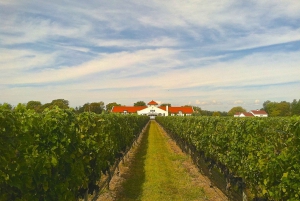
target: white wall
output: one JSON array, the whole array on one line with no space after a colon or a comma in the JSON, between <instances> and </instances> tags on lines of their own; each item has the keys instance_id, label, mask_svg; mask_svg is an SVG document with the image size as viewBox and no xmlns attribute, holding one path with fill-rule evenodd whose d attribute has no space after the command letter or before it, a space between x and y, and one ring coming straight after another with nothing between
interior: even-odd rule
<instances>
[{"instance_id":1,"label":"white wall","mask_svg":"<svg viewBox=\"0 0 300 201\"><path fill-rule=\"evenodd\" d=\"M168 116L168 112L159 108L155 106L151 106L153 105L149 106L149 107L142 110L136 112L140 115L148 115L149 113L158 114L156 115L161 114L163 116Z\"/></svg>"}]
</instances>

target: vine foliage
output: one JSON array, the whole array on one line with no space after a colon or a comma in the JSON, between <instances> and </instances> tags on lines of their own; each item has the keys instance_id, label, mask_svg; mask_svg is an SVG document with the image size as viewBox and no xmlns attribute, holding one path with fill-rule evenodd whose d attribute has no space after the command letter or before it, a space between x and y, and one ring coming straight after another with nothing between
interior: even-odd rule
<instances>
[{"instance_id":1,"label":"vine foliage","mask_svg":"<svg viewBox=\"0 0 300 201\"><path fill-rule=\"evenodd\" d=\"M121 157L132 144L148 121L149 117L133 115L100 115L93 113L83 113L78 115L71 109L60 109L56 107L51 110L47 109L42 113L37 113L32 110L28 110L23 107L18 107L12 111L0 107L0 200L30 200L34 201L43 200L76 200L84 195L87 190L91 193L98 188L97 183L100 179L102 174L106 174L112 164Z\"/></svg>"},{"instance_id":2,"label":"vine foliage","mask_svg":"<svg viewBox=\"0 0 300 201\"><path fill-rule=\"evenodd\" d=\"M229 181L237 180L238 185L242 188L246 186L253 196L273 200L281 200L288 201L299 200L300 192L300 121L299 117L285 118L227 118L205 117L159 117L155 119L171 134L176 137L176 141L180 141L195 149L206 157L206 161L210 161L211 166L218 167L224 174Z\"/></svg>"}]
</instances>

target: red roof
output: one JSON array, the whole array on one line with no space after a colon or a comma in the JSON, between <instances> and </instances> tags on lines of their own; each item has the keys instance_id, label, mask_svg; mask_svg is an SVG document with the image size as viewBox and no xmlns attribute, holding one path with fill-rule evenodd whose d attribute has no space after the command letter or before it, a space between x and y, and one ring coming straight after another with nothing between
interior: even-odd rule
<instances>
[{"instance_id":1,"label":"red roof","mask_svg":"<svg viewBox=\"0 0 300 201\"><path fill-rule=\"evenodd\" d=\"M263 110L251 110L252 113L256 115L267 115L267 113Z\"/></svg>"},{"instance_id":2,"label":"red roof","mask_svg":"<svg viewBox=\"0 0 300 201\"><path fill-rule=\"evenodd\" d=\"M127 111L129 113L137 113L137 111L147 108L147 106L115 106L112 108L112 112L119 113L124 113L122 112Z\"/></svg>"},{"instance_id":3,"label":"red roof","mask_svg":"<svg viewBox=\"0 0 300 201\"><path fill-rule=\"evenodd\" d=\"M245 112L241 114L244 114L244 116L249 116L247 117L254 116L252 113L248 112Z\"/></svg>"},{"instance_id":4,"label":"red roof","mask_svg":"<svg viewBox=\"0 0 300 201\"><path fill-rule=\"evenodd\" d=\"M248 112L238 112L233 115L238 115L239 116L243 114L243 115L247 117L254 116L252 113Z\"/></svg>"},{"instance_id":5,"label":"red roof","mask_svg":"<svg viewBox=\"0 0 300 201\"><path fill-rule=\"evenodd\" d=\"M185 114L192 114L194 111L192 107L186 107L188 106L184 107L174 107L170 106L169 108L168 106L168 112L173 113L179 113L179 111L180 111ZM166 110L166 106L160 106L162 107L158 107L161 109Z\"/></svg>"},{"instance_id":6,"label":"red roof","mask_svg":"<svg viewBox=\"0 0 300 201\"><path fill-rule=\"evenodd\" d=\"M158 103L156 103L156 102L152 100L153 101L151 101L146 105L158 105Z\"/></svg>"}]
</instances>

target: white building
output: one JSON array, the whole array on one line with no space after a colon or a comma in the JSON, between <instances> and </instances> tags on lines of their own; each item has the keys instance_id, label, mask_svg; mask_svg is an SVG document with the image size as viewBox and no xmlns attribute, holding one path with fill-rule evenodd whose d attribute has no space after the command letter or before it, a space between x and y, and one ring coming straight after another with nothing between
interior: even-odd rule
<instances>
[{"instance_id":1,"label":"white building","mask_svg":"<svg viewBox=\"0 0 300 201\"><path fill-rule=\"evenodd\" d=\"M252 110L249 112L239 112L234 114L234 117L268 117L268 115L265 111L261 110Z\"/></svg>"},{"instance_id":2,"label":"white building","mask_svg":"<svg viewBox=\"0 0 300 201\"><path fill-rule=\"evenodd\" d=\"M135 113L139 115L145 115L150 116L151 119L153 119L157 116L170 116L168 115L175 116L190 116L194 112L192 107L188 106L182 107L162 106L158 107L158 105L155 101L151 100L147 105L148 106L115 106L113 107L111 112L117 113L130 114Z\"/></svg>"},{"instance_id":3,"label":"white building","mask_svg":"<svg viewBox=\"0 0 300 201\"><path fill-rule=\"evenodd\" d=\"M157 107L158 104L154 101L152 99L152 101L148 103L148 107L141 110L137 111L137 114L142 115L146 115L150 116L150 119L155 119L155 116L168 116L168 105L166 110L160 109L162 108Z\"/></svg>"}]
</instances>

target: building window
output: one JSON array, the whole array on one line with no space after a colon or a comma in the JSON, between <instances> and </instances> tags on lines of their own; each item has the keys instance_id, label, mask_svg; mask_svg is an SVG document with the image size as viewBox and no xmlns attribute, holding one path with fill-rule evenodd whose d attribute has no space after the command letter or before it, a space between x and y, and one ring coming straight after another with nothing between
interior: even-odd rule
<instances>
[{"instance_id":1,"label":"building window","mask_svg":"<svg viewBox=\"0 0 300 201\"><path fill-rule=\"evenodd\" d=\"M124 112L124 114L127 114L128 113L125 109Z\"/></svg>"}]
</instances>

